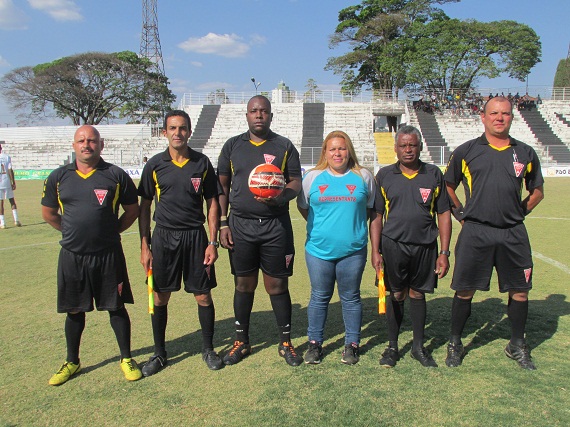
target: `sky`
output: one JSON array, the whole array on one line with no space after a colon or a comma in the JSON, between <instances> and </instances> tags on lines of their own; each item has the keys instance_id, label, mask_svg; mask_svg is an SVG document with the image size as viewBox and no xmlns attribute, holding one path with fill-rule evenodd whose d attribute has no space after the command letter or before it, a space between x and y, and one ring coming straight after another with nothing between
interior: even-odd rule
<instances>
[{"instance_id":1,"label":"sky","mask_svg":"<svg viewBox=\"0 0 570 427\"><path fill-rule=\"evenodd\" d=\"M250 78L255 77L261 91L271 91L282 81L292 90L305 91L308 79L314 79L321 90L339 89L341 77L324 69L328 58L348 52L349 46L329 49L329 38L338 23L338 12L345 7L360 3L354 0L158 0L157 10L159 35L166 74L170 81L170 89L180 98L185 92L208 93L220 88L229 92L256 91ZM71 55L90 51L113 52L129 50L139 53L142 27L142 0L0 0L0 76L20 66L31 66ZM559 61L567 57L570 44L570 0L463 0L459 3L442 6L449 17L461 19L473 19L484 22L509 19L529 25L536 31L542 42L542 61L532 69L528 79L529 91L538 86L551 86ZM511 88L515 91L525 89L526 83L503 77L497 79L480 81L479 88ZM0 126L15 126L18 121L4 99L0 96ZM63 124L46 118L42 124Z\"/></svg>"}]
</instances>

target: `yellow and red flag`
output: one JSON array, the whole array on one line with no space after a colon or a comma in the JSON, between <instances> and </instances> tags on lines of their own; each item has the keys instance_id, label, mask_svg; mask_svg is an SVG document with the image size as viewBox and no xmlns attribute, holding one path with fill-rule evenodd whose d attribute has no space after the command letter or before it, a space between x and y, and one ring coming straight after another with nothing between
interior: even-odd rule
<instances>
[{"instance_id":1,"label":"yellow and red flag","mask_svg":"<svg viewBox=\"0 0 570 427\"><path fill-rule=\"evenodd\" d=\"M378 298L378 314L386 314L386 290L384 282L384 274L381 268L377 273Z\"/></svg>"},{"instance_id":2,"label":"yellow and red flag","mask_svg":"<svg viewBox=\"0 0 570 427\"><path fill-rule=\"evenodd\" d=\"M154 281L153 277L152 268L150 268L147 272L147 280L148 302L148 311L150 314L154 314Z\"/></svg>"}]
</instances>

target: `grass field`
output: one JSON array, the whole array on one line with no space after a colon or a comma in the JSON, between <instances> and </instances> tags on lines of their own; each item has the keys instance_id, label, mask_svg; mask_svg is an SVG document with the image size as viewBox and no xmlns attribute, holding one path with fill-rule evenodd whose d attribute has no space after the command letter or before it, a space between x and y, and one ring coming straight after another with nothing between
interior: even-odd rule
<instances>
[{"instance_id":1,"label":"grass field","mask_svg":"<svg viewBox=\"0 0 570 427\"><path fill-rule=\"evenodd\" d=\"M16 196L23 228L12 228L9 208L6 215L9 228L0 232L0 282L5 287L0 314L1 333L0 426L78 426L265 425L446 426L570 426L570 364L566 358L570 353L570 304L568 300L570 275L570 178L551 178L545 183L546 198L526 221L533 245L535 268L527 332L538 371L524 371L502 353L511 329L506 314L506 298L498 292L495 282L491 292L476 294L464 341L468 352L461 367L449 370L444 363L452 296L449 277L442 280L436 293L428 298L427 347L441 367L427 370L410 358L411 328L407 315L399 341L403 358L394 369L382 369L377 363L387 341L384 319L376 313L376 289L373 285L373 270L368 266L362 285L364 308L361 363L351 367L339 362L344 339L340 305L336 295L331 304L326 332L325 357L321 365L290 368L277 354L277 330L268 297L261 287L257 293L251 325L253 354L240 364L209 372L200 355L201 342L195 299L182 292L172 295L167 338L170 365L157 375L132 383L125 381L119 368L118 349L105 312L89 312L81 349L82 373L59 388L46 385L48 380L65 358L64 315L55 313L56 273L59 234L40 219L41 181L19 181ZM135 225L122 236L136 303L128 307L133 325L132 345L134 357L143 363L153 351L143 270L139 263L139 240ZM309 297L309 283L303 258L304 221L293 208L297 255L291 290L294 307L293 342L302 353L306 350L307 305ZM233 342L233 283L225 250L220 250L220 258L216 265L219 285L213 292L217 313L215 345L223 354ZM454 223L454 242L459 229Z\"/></svg>"}]
</instances>

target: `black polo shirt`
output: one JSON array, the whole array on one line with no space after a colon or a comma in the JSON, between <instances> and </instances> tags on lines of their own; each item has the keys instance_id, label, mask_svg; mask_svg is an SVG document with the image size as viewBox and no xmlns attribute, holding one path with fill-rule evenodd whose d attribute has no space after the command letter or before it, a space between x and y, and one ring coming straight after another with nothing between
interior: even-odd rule
<instances>
[{"instance_id":1,"label":"black polo shirt","mask_svg":"<svg viewBox=\"0 0 570 427\"><path fill-rule=\"evenodd\" d=\"M280 168L283 172L287 183L294 177L302 178L299 153L290 140L270 131L265 141L261 143L251 143L249 132L230 138L222 148L218 162L218 175L223 176L231 176L231 190L229 200L232 214L247 218L271 218L280 216L288 212L288 204L281 206L270 206L264 203L257 202L249 189L248 181L251 171L260 164L270 163Z\"/></svg>"},{"instance_id":2,"label":"black polo shirt","mask_svg":"<svg viewBox=\"0 0 570 427\"><path fill-rule=\"evenodd\" d=\"M511 137L509 146L499 149L492 147L488 142L484 134L481 137L468 141L456 148L449 160L447 169L444 175L446 182L457 185L462 181L465 192L465 202L463 219L502 228L509 227L523 222L525 215L521 203L523 181L528 191L543 185L544 181L538 156L532 147Z\"/></svg>"},{"instance_id":3,"label":"black polo shirt","mask_svg":"<svg viewBox=\"0 0 570 427\"><path fill-rule=\"evenodd\" d=\"M61 213L62 239L60 243L62 247L72 252L81 254L98 252L112 247L118 244L120 240L118 213L120 205L130 205L138 203L137 191L133 181L124 170L101 159L97 165L96 169L87 175L83 175L77 170L75 162L52 171L44 183L44 187L41 202L43 206L60 209Z\"/></svg>"},{"instance_id":4,"label":"black polo shirt","mask_svg":"<svg viewBox=\"0 0 570 427\"><path fill-rule=\"evenodd\" d=\"M190 159L182 164L176 163L171 157L168 149L154 156L145 164L137 192L143 198L151 201L154 197L155 207L153 218L157 225L166 228L180 230L202 227L205 221L203 207L205 199L210 199L218 195L218 181L213 167L207 156L188 147Z\"/></svg>"},{"instance_id":5,"label":"black polo shirt","mask_svg":"<svg viewBox=\"0 0 570 427\"><path fill-rule=\"evenodd\" d=\"M449 198L444 183L442 172L437 166L420 162L419 172L411 177L402 173L398 163L383 168L378 171L376 178L379 188L375 203L375 210L384 216L384 222L382 234L395 241L411 244L432 244L437 238L439 233L436 221L436 214L440 214L450 210Z\"/></svg>"}]
</instances>

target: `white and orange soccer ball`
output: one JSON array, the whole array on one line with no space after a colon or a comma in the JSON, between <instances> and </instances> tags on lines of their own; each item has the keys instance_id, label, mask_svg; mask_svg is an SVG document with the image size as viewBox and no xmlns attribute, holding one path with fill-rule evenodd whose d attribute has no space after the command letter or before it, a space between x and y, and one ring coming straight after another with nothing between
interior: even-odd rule
<instances>
[{"instance_id":1,"label":"white and orange soccer ball","mask_svg":"<svg viewBox=\"0 0 570 427\"><path fill-rule=\"evenodd\" d=\"M253 169L249 175L248 184L250 191L256 196L264 198L274 198L280 195L286 185L284 176L280 168L272 164L260 164Z\"/></svg>"}]
</instances>

